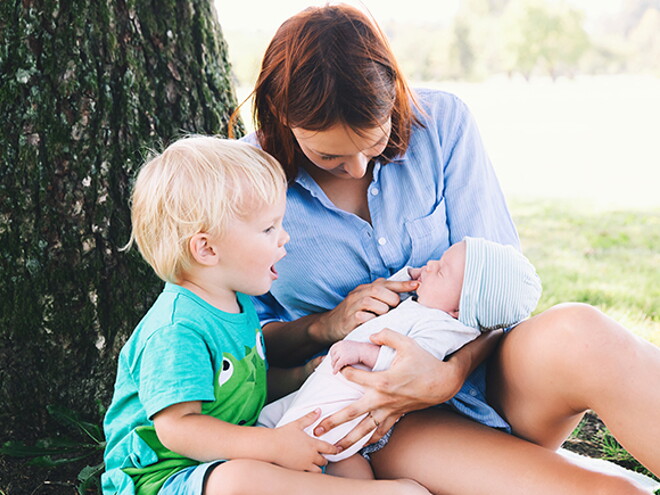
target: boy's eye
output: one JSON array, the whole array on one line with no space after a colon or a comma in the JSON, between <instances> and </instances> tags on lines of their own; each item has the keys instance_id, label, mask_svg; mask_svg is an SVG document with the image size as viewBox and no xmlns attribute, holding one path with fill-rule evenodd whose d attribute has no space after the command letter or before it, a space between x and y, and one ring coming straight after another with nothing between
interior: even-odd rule
<instances>
[{"instance_id":1,"label":"boy's eye","mask_svg":"<svg viewBox=\"0 0 660 495\"><path fill-rule=\"evenodd\" d=\"M273 232L275 228L274 226L271 226L269 227L263 231L267 234Z\"/></svg>"}]
</instances>

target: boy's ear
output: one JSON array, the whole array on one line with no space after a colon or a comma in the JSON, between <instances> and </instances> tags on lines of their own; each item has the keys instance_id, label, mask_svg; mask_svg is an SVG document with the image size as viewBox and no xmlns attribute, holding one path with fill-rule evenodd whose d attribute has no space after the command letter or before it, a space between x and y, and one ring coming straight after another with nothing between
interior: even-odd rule
<instances>
[{"instance_id":1,"label":"boy's ear","mask_svg":"<svg viewBox=\"0 0 660 495\"><path fill-rule=\"evenodd\" d=\"M216 265L219 261L219 255L217 246L213 241L208 233L201 232L194 235L189 242L189 249L194 260L201 265L210 266Z\"/></svg>"}]
</instances>

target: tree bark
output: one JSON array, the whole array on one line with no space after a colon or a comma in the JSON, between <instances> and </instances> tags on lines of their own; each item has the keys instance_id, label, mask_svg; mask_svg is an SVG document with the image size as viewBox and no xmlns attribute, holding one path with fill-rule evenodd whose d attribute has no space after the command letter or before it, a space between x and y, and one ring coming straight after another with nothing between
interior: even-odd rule
<instances>
[{"instance_id":1,"label":"tree bark","mask_svg":"<svg viewBox=\"0 0 660 495\"><path fill-rule=\"evenodd\" d=\"M228 118L236 106L226 48L210 0L1 0L0 5L0 347L0 439L30 439L44 434L50 427L45 407L50 404L71 408L97 420L101 418L98 406L109 404L118 351L163 286L136 251L120 252L130 235L129 195L131 182L150 148L158 150L183 133L226 134Z\"/></svg>"}]
</instances>

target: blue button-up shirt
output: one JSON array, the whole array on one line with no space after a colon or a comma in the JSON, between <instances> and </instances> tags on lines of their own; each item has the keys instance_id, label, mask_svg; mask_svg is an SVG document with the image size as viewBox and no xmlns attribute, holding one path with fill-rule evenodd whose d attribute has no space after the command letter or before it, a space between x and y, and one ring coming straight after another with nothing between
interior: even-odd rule
<instances>
[{"instance_id":1,"label":"blue button-up shirt","mask_svg":"<svg viewBox=\"0 0 660 495\"><path fill-rule=\"evenodd\" d=\"M451 94L434 90L417 90L416 94L422 110L418 115L424 126L414 126L408 149L404 156L388 164L374 163L372 181L367 192L371 223L336 207L303 168L288 189L284 226L291 236L286 257L278 263L279 278L267 295L253 299L263 324L274 321L291 321L306 315L334 309L357 285L371 282L379 277L388 277L406 265L421 266L431 259L438 259L448 247L466 236L480 237L519 247L518 236L490 161L486 153L474 119L463 102ZM483 423L504 428L509 427L485 401L485 368L482 364L469 379L450 404L461 412ZM254 136L248 136L248 140L254 143Z\"/></svg>"}]
</instances>

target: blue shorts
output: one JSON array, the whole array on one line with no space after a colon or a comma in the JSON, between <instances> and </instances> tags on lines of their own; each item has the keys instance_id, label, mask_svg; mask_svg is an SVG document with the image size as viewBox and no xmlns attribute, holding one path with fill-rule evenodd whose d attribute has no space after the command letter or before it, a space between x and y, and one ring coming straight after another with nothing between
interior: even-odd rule
<instances>
[{"instance_id":1,"label":"blue shorts","mask_svg":"<svg viewBox=\"0 0 660 495\"><path fill-rule=\"evenodd\" d=\"M158 495L203 495L206 480L212 469L224 461L213 461L186 468L174 474L165 482Z\"/></svg>"}]
</instances>

